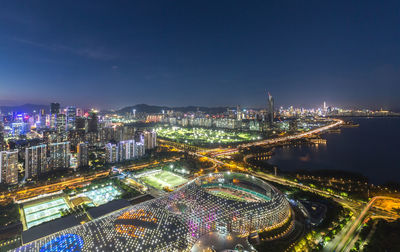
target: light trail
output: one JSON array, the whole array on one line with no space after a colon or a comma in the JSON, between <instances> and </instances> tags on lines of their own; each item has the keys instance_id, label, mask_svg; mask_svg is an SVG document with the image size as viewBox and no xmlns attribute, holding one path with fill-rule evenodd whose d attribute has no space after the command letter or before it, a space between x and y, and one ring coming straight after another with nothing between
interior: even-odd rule
<instances>
[{"instance_id":1,"label":"light trail","mask_svg":"<svg viewBox=\"0 0 400 252\"><path fill-rule=\"evenodd\" d=\"M354 222L352 226L345 236L344 236L339 244L335 250L336 251L341 251L346 248L346 244L347 245L349 240L352 236L353 234L359 226L364 218L375 202L377 200L398 200L400 199L384 196L377 196L373 198L369 201L369 202L364 208Z\"/></svg>"}]
</instances>

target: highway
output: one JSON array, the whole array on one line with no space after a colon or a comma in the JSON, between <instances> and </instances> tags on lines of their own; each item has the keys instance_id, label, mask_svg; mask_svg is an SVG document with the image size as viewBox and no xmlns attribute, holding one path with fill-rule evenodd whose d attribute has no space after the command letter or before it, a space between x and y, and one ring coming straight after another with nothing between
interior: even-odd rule
<instances>
[{"instance_id":1,"label":"highway","mask_svg":"<svg viewBox=\"0 0 400 252\"><path fill-rule=\"evenodd\" d=\"M269 145L287 142L288 141L299 139L311 136L312 135L320 133L339 126L345 123L343 122L345 121L338 119L331 119L335 122L328 125L318 128L305 132L293 135L292 135L270 139L263 140L244 144L238 145L237 148L223 149L225 150L217 149L212 149L206 152L212 152L211 156L215 157L217 156L230 154L238 151L240 149L239 148L255 146L265 145Z\"/></svg>"},{"instance_id":2,"label":"highway","mask_svg":"<svg viewBox=\"0 0 400 252\"><path fill-rule=\"evenodd\" d=\"M270 139L265 140L252 143L244 144L243 144L238 147L247 147L261 145L265 145L274 144L291 140L299 139L310 136L310 135L317 134L335 127L339 126L344 123L344 121L339 119L331 119L335 121L334 123L318 128L302 133L281 137Z\"/></svg>"},{"instance_id":3,"label":"highway","mask_svg":"<svg viewBox=\"0 0 400 252\"><path fill-rule=\"evenodd\" d=\"M92 175L84 176L72 176L68 178L63 178L62 181L45 185L38 186L30 188L21 188L17 190L8 192L3 192L0 196L0 203L6 202L12 199L15 201L18 201L39 196L40 195L47 194L62 190L66 188L66 187L73 188L89 182L95 179L105 177L109 175L109 171L103 171ZM154 165L160 163L155 161L139 165L131 165L121 168L124 170L135 170L144 168L148 166ZM172 159L164 160L161 162L171 162L177 160L173 157Z\"/></svg>"},{"instance_id":4,"label":"highway","mask_svg":"<svg viewBox=\"0 0 400 252\"><path fill-rule=\"evenodd\" d=\"M335 247L335 251L347 251L351 249L350 245L348 249L346 249L346 248L349 242L350 242L354 235L355 231L359 228L366 216L368 212L373 206L376 200L400 200L395 198L383 196L377 196L373 198L372 198L357 217L356 218L351 227L349 231L342 237L340 242L336 248ZM399 218L400 216L396 215L397 214L392 214L392 216L386 216L387 217L392 217ZM387 213L387 215L390 215L390 213Z\"/></svg>"}]
</instances>

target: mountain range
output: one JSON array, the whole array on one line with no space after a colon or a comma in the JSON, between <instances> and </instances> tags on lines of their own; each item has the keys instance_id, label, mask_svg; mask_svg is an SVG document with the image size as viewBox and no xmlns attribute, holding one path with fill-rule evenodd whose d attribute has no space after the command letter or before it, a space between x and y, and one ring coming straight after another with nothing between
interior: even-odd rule
<instances>
[{"instance_id":1,"label":"mountain range","mask_svg":"<svg viewBox=\"0 0 400 252\"><path fill-rule=\"evenodd\" d=\"M207 107L197 106L175 107L159 106L153 105L141 104L137 104L137 105L125 107L121 109L116 111L117 113L122 114L131 113L135 109L137 114L138 113L142 112L149 113L162 113L163 109L166 113L167 110L171 110L178 111L186 113L186 112L190 112L201 111L210 114L214 114L226 112L229 107Z\"/></svg>"},{"instance_id":2,"label":"mountain range","mask_svg":"<svg viewBox=\"0 0 400 252\"><path fill-rule=\"evenodd\" d=\"M160 106L154 105L140 104L136 104L138 105L129 106L116 110L112 111L106 110L102 111L102 113L112 112L120 114L132 113L135 108L137 114L142 112L147 113L162 113L162 111L172 110L176 111L185 112L189 112L202 111L206 113L213 114L221 113L226 111L229 107L201 107L196 106L176 107ZM0 106L0 112L6 114L10 112L25 113L32 113L35 111L40 111L41 109L45 109L46 113L49 113L49 105L27 104L16 106Z\"/></svg>"}]
</instances>

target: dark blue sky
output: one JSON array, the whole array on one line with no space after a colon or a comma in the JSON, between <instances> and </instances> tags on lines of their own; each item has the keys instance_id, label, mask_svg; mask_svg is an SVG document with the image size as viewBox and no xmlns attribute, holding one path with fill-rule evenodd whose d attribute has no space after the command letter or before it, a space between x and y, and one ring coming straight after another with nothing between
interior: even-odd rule
<instances>
[{"instance_id":1,"label":"dark blue sky","mask_svg":"<svg viewBox=\"0 0 400 252\"><path fill-rule=\"evenodd\" d=\"M278 105L295 105L314 106L325 101L333 105L400 108L400 1L206 1L56 1L9 1L1 3L0 14L0 104L44 103L58 101L65 105L108 107L114 108L140 103L177 106L186 105L204 105L208 106L225 105L262 106L265 102L264 90L268 89L273 94Z\"/></svg>"}]
</instances>

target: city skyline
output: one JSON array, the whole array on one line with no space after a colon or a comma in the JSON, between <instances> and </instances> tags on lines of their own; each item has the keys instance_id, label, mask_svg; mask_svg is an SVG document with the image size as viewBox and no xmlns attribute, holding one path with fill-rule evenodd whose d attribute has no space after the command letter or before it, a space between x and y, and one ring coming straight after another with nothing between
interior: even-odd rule
<instances>
[{"instance_id":1,"label":"city skyline","mask_svg":"<svg viewBox=\"0 0 400 252\"><path fill-rule=\"evenodd\" d=\"M264 2L248 4L237 2L197 3L179 2L113 3L99 2L95 5L83 2L78 4L45 1L38 3L5 3L0 12L0 53L4 56L0 60L0 105L15 105L27 103L46 104L55 101L68 105L114 109L141 103L171 106L223 106L264 107L265 97L263 90L267 89L276 98L276 106L293 105L299 107L313 107L325 100L330 104L340 104L346 107L366 107L399 110L400 103L396 96L399 92L399 59L398 2L386 0L384 5L369 0L362 4L346 1L337 1L329 3L311 2L307 5L289 2Z\"/></svg>"},{"instance_id":2,"label":"city skyline","mask_svg":"<svg viewBox=\"0 0 400 252\"><path fill-rule=\"evenodd\" d=\"M165 251L212 251L275 252L326 251L349 252L400 251L400 174L398 158L398 144L400 140L400 2L392 0L376 1L321 0L221 1L162 1L158 0L136 1L59 1L4 1L0 9L0 160L0 251L29 252L73 251L77 252L108 251L160 252Z\"/></svg>"}]
</instances>

